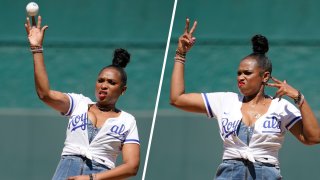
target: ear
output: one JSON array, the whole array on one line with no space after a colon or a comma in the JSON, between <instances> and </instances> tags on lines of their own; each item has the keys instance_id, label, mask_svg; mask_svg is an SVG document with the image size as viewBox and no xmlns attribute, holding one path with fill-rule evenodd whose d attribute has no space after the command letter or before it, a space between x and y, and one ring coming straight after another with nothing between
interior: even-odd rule
<instances>
[{"instance_id":1,"label":"ear","mask_svg":"<svg viewBox=\"0 0 320 180\"><path fill-rule=\"evenodd\" d=\"M125 95L124 94L127 89L127 86L123 86L122 89L121 95Z\"/></svg>"},{"instance_id":2,"label":"ear","mask_svg":"<svg viewBox=\"0 0 320 180\"><path fill-rule=\"evenodd\" d=\"M267 71L263 73L263 82L264 84L268 82L271 77L271 75L269 71Z\"/></svg>"}]
</instances>

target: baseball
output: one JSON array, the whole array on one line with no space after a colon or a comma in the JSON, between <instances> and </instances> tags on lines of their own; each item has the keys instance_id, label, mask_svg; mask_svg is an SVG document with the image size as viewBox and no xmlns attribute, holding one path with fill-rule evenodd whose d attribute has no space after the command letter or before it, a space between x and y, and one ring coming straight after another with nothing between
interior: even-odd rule
<instances>
[{"instance_id":1,"label":"baseball","mask_svg":"<svg viewBox=\"0 0 320 180\"><path fill-rule=\"evenodd\" d=\"M26 9L28 16L35 16L37 15L39 10L39 5L38 7L37 3L33 2L31 2L27 4Z\"/></svg>"}]
</instances>

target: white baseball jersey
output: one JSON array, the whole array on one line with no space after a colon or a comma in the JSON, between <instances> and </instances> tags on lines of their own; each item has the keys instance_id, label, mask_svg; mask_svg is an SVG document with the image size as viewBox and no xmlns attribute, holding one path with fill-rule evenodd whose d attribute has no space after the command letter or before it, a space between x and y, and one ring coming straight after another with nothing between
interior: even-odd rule
<instances>
[{"instance_id":1,"label":"white baseball jersey","mask_svg":"<svg viewBox=\"0 0 320 180\"><path fill-rule=\"evenodd\" d=\"M68 95L70 100L70 107L68 111L65 115L69 117L69 121L68 126L66 132L66 136L65 145L63 149L62 155L81 155L97 162L105 165L110 168L115 168L116 159L122 148L122 145L128 143L134 143L139 144L138 132L135 119L131 114L121 111L120 116L106 120L100 130L94 138L91 143L89 143L88 136L87 125L89 120L88 117L88 104L94 104L91 99L80 94L69 93Z\"/></svg>"},{"instance_id":2,"label":"white baseball jersey","mask_svg":"<svg viewBox=\"0 0 320 180\"><path fill-rule=\"evenodd\" d=\"M201 93L207 110L208 117L217 119L218 121L220 131L220 135L224 143L223 159L229 159L242 158L247 159L253 162L257 161L279 165L278 157L278 153L283 143L285 132L291 128L295 123L301 120L301 115L299 110L291 103L284 99L279 100L278 98L273 99L267 112L258 119L257 120L254 125L254 131L248 146L237 137L236 130L242 118L241 108L242 104L243 96L232 92L217 92L215 93Z\"/></svg>"}]
</instances>

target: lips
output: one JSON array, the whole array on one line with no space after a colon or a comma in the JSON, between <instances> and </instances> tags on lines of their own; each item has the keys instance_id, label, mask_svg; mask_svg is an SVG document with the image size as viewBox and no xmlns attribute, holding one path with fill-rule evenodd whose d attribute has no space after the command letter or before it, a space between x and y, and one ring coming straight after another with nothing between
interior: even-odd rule
<instances>
[{"instance_id":1,"label":"lips","mask_svg":"<svg viewBox=\"0 0 320 180\"><path fill-rule=\"evenodd\" d=\"M241 81L239 82L238 83L238 87L243 87L241 86L245 85L245 83Z\"/></svg>"},{"instance_id":2,"label":"lips","mask_svg":"<svg viewBox=\"0 0 320 180\"><path fill-rule=\"evenodd\" d=\"M98 98L101 100L105 99L107 95L107 92L104 92L100 91L98 95Z\"/></svg>"}]
</instances>

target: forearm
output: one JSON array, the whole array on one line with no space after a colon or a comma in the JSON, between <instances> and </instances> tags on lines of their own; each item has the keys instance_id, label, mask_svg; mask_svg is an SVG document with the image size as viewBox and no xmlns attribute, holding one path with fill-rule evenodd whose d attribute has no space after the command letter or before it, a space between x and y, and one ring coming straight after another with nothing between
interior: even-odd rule
<instances>
[{"instance_id":1,"label":"forearm","mask_svg":"<svg viewBox=\"0 0 320 180\"><path fill-rule=\"evenodd\" d=\"M48 77L45 66L44 62L44 58L43 53L33 53L34 72L34 76L35 84L36 91L40 99L42 99L48 96L50 92L50 87Z\"/></svg>"},{"instance_id":2,"label":"forearm","mask_svg":"<svg viewBox=\"0 0 320 180\"><path fill-rule=\"evenodd\" d=\"M184 94L185 92L184 72L184 64L178 61L175 61L171 80L170 98L170 103L173 105L177 104L180 96ZM176 57L179 57L177 54Z\"/></svg>"},{"instance_id":3,"label":"forearm","mask_svg":"<svg viewBox=\"0 0 320 180\"><path fill-rule=\"evenodd\" d=\"M307 101L305 99L304 102L300 105L300 109L302 118L302 132L305 139L308 144L315 144L320 143L320 133L319 126L317 120L317 119L314 114Z\"/></svg>"}]
</instances>

